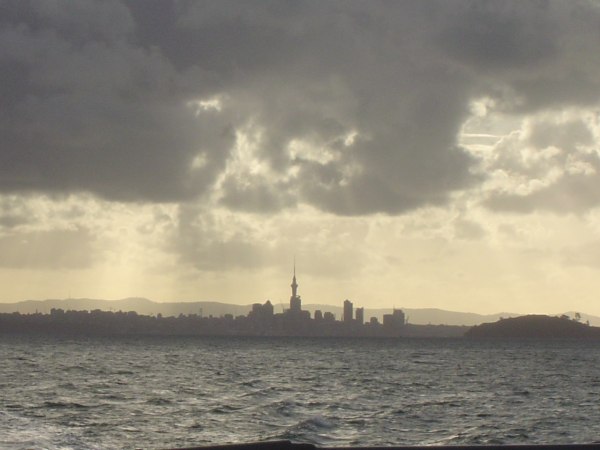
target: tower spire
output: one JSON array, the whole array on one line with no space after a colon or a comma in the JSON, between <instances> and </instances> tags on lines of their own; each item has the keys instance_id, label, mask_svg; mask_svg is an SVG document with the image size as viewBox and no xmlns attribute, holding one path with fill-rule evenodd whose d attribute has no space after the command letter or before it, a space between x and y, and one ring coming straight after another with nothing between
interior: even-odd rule
<instances>
[{"instance_id":1,"label":"tower spire","mask_svg":"<svg viewBox=\"0 0 600 450\"><path fill-rule=\"evenodd\" d=\"M291 286L292 290L292 298L296 298L297 296L297 289L298 285L296 279L296 272L295 257L294 255L293 272L293 278Z\"/></svg>"},{"instance_id":2,"label":"tower spire","mask_svg":"<svg viewBox=\"0 0 600 450\"><path fill-rule=\"evenodd\" d=\"M293 273L293 277L291 286L292 290L292 294L290 300L290 309L293 311L301 311L301 299L297 294L297 290L298 286L296 278L295 256L294 255Z\"/></svg>"}]
</instances>

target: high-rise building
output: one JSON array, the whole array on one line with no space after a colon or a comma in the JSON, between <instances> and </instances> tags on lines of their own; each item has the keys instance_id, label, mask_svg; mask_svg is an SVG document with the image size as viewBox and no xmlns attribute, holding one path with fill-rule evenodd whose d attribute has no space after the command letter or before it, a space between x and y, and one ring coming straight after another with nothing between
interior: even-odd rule
<instances>
[{"instance_id":1,"label":"high-rise building","mask_svg":"<svg viewBox=\"0 0 600 450\"><path fill-rule=\"evenodd\" d=\"M400 309L396 309L394 308L393 312L393 316L397 325L397 326L401 326L405 325L405 313Z\"/></svg>"},{"instance_id":2,"label":"high-rise building","mask_svg":"<svg viewBox=\"0 0 600 450\"><path fill-rule=\"evenodd\" d=\"M274 308L270 300L267 300L263 306L263 309L265 316L270 317L272 317L274 313Z\"/></svg>"},{"instance_id":3,"label":"high-rise building","mask_svg":"<svg viewBox=\"0 0 600 450\"><path fill-rule=\"evenodd\" d=\"M353 304L347 298L344 302L343 307L343 322L349 323L353 321Z\"/></svg>"},{"instance_id":4,"label":"high-rise building","mask_svg":"<svg viewBox=\"0 0 600 450\"><path fill-rule=\"evenodd\" d=\"M356 321L359 325L363 325L364 323L364 307L361 307L356 309Z\"/></svg>"},{"instance_id":5,"label":"high-rise building","mask_svg":"<svg viewBox=\"0 0 600 450\"><path fill-rule=\"evenodd\" d=\"M274 314L274 310L273 306L268 299L264 304L256 303L252 304L252 309L248 315L249 318L256 321L263 321L272 319Z\"/></svg>"},{"instance_id":6,"label":"high-rise building","mask_svg":"<svg viewBox=\"0 0 600 450\"><path fill-rule=\"evenodd\" d=\"M384 327L389 328L394 328L398 329L403 327L405 324L405 315L403 311L399 309L394 308L392 314L384 314L383 319L383 323Z\"/></svg>"}]
</instances>

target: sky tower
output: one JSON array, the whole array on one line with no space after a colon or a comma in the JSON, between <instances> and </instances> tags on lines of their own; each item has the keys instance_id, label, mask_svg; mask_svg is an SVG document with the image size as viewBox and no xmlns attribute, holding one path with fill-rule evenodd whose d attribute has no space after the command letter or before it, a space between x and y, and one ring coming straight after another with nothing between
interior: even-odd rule
<instances>
[{"instance_id":1,"label":"sky tower","mask_svg":"<svg viewBox=\"0 0 600 450\"><path fill-rule=\"evenodd\" d=\"M290 310L293 312L301 312L301 298L297 295L297 291L298 285L296 280L295 267L295 257L294 262L293 277L291 286L292 290L292 294L290 298Z\"/></svg>"}]
</instances>

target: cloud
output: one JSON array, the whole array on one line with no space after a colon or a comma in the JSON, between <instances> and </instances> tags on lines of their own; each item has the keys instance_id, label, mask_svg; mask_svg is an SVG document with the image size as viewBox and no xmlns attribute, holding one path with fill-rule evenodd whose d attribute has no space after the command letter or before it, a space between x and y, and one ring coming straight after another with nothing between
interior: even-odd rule
<instances>
[{"instance_id":1,"label":"cloud","mask_svg":"<svg viewBox=\"0 0 600 450\"><path fill-rule=\"evenodd\" d=\"M93 246L93 236L85 228L75 230L55 230L31 232L13 232L0 237L0 266L7 268L66 269L80 269L90 267L93 262L95 254Z\"/></svg>"},{"instance_id":2,"label":"cloud","mask_svg":"<svg viewBox=\"0 0 600 450\"><path fill-rule=\"evenodd\" d=\"M26 202L22 199L14 196L10 197L4 197L0 196L0 227L10 229L18 227L26 224L33 220L34 213L28 206Z\"/></svg>"},{"instance_id":3,"label":"cloud","mask_svg":"<svg viewBox=\"0 0 600 450\"><path fill-rule=\"evenodd\" d=\"M485 202L486 206L494 210L527 213L537 210L549 210L557 213L584 212L600 204L600 157L596 148L596 119L585 111L577 113L566 113L561 116L550 116L543 114L539 117L526 120L521 130L498 142L488 159L485 170L503 174L504 181L491 190Z\"/></svg>"},{"instance_id":4,"label":"cloud","mask_svg":"<svg viewBox=\"0 0 600 450\"><path fill-rule=\"evenodd\" d=\"M177 227L172 229L165 246L165 251L175 255L180 263L192 266L202 271L217 273L226 270L256 271L272 270L288 272L294 256L303 266L303 273L319 277L346 277L361 271L369 262L366 241L368 228L364 223L353 221L347 222L335 216L324 217L319 214L319 221L315 220L316 211L309 209L300 214L289 211L267 217L261 215L244 213L233 213L225 209L211 210L190 206L179 206L177 216Z\"/></svg>"},{"instance_id":5,"label":"cloud","mask_svg":"<svg viewBox=\"0 0 600 450\"><path fill-rule=\"evenodd\" d=\"M8 69L5 90L11 90L9 108L0 117L0 133L4 139L0 157L0 189L6 192L89 192L113 200L157 201L182 200L196 195L212 182L221 166L234 139L227 122L215 121L214 115L206 114L197 118L186 104L192 92L186 91L182 77L160 53L133 43L134 24L131 20L109 21L110 14L98 14L83 7L50 8L47 4L31 3L31 24L9 24L3 27L0 36L0 64ZM95 26L89 25L87 34L71 30L81 16L84 23L96 20ZM207 155L205 166L199 169L192 168L193 159L203 153ZM92 30L111 30L115 27L120 31L107 40ZM15 9L26 8L26 3L12 4Z\"/></svg>"},{"instance_id":6,"label":"cloud","mask_svg":"<svg viewBox=\"0 0 600 450\"><path fill-rule=\"evenodd\" d=\"M488 95L498 100L498 107L507 112L533 112L546 108L560 108L564 106L581 106L597 104L599 97L598 75L600 59L592 50L600 40L599 21L599 9L594 3L581 1L567 2L554 1L546 2L498 2L490 1L474 2L455 2L444 11L449 18L440 25L438 36L439 44L453 60L471 71Z\"/></svg>"},{"instance_id":7,"label":"cloud","mask_svg":"<svg viewBox=\"0 0 600 450\"><path fill-rule=\"evenodd\" d=\"M262 177L251 176L243 178L243 180L231 178L221 185L224 193L220 203L234 210L262 213L273 213L285 208L295 206L295 199L287 192L285 184L269 182L271 181Z\"/></svg>"},{"instance_id":8,"label":"cloud","mask_svg":"<svg viewBox=\"0 0 600 450\"><path fill-rule=\"evenodd\" d=\"M546 210L561 214L570 213L583 213L592 208L597 207L600 203L600 195L598 191L600 187L600 180L596 177L591 178L578 175L576 176L568 176L553 184L528 195L502 194L495 195L486 201L486 206L497 211L524 213Z\"/></svg>"},{"instance_id":9,"label":"cloud","mask_svg":"<svg viewBox=\"0 0 600 450\"><path fill-rule=\"evenodd\" d=\"M503 2L483 1L481 2L459 2L456 8L448 8L451 18L439 34L441 46L457 60L468 64L477 70L500 71L512 70L517 67L529 70L533 67L537 67L556 56L559 34L556 26L561 23L551 10L556 9L556 4L527 2Z\"/></svg>"},{"instance_id":10,"label":"cloud","mask_svg":"<svg viewBox=\"0 0 600 450\"><path fill-rule=\"evenodd\" d=\"M537 148L545 148L553 146L572 152L580 145L588 146L594 143L593 136L589 127L584 121L578 118L570 118L563 121L539 120L531 123L529 127L527 139L530 144Z\"/></svg>"},{"instance_id":11,"label":"cloud","mask_svg":"<svg viewBox=\"0 0 600 450\"><path fill-rule=\"evenodd\" d=\"M465 219L457 219L454 223L455 236L460 239L471 240L476 240L481 238L486 235L485 229L478 223L471 220Z\"/></svg>"},{"instance_id":12,"label":"cloud","mask_svg":"<svg viewBox=\"0 0 600 450\"><path fill-rule=\"evenodd\" d=\"M486 176L473 174L477 160L458 143L458 135L473 99L487 96L507 115L597 102L600 91L598 53L600 12L594 4L585 2L373 2L117 2L8 2L4 8L0 36L0 93L6 105L0 113L0 192L87 193L114 201L181 203L219 198L221 206L234 210L269 213L304 203L338 215L397 214L427 205L447 205L455 192L478 186ZM259 174L240 166L231 171L240 135L256 136L251 158L265 169Z\"/></svg>"}]
</instances>

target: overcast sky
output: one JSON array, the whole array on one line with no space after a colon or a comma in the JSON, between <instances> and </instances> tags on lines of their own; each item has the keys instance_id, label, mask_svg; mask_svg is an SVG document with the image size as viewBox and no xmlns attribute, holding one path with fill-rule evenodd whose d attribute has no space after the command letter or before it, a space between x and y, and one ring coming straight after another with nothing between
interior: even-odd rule
<instances>
[{"instance_id":1,"label":"overcast sky","mask_svg":"<svg viewBox=\"0 0 600 450\"><path fill-rule=\"evenodd\" d=\"M340 304L347 297L360 307L430 307L477 312L557 313L571 310L600 314L600 2L591 1L238 1L2 1L0 9L0 302L70 297L117 298L140 295L156 301L213 300L244 304L266 300L287 303L294 254L302 302Z\"/></svg>"}]
</instances>

